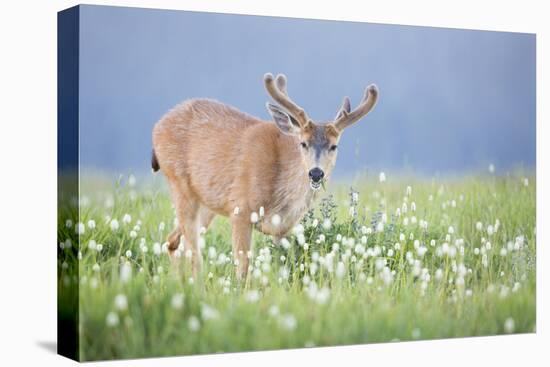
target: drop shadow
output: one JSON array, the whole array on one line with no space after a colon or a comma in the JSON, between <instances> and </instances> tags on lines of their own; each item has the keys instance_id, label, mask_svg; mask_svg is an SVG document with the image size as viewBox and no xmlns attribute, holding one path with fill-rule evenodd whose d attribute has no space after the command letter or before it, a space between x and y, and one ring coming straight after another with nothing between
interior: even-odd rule
<instances>
[{"instance_id":1,"label":"drop shadow","mask_svg":"<svg viewBox=\"0 0 550 367\"><path fill-rule=\"evenodd\" d=\"M57 342L55 341L37 341L36 344L46 350L54 354L57 354Z\"/></svg>"}]
</instances>

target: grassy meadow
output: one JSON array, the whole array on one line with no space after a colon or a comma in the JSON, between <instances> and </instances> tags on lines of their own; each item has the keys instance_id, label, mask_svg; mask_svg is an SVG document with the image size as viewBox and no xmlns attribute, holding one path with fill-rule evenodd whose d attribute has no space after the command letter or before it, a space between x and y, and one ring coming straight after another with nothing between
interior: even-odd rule
<instances>
[{"instance_id":1,"label":"grassy meadow","mask_svg":"<svg viewBox=\"0 0 550 367\"><path fill-rule=\"evenodd\" d=\"M423 179L388 175L357 179L349 183L330 183L313 208L285 239L278 244L259 232L254 232L250 271L246 284L236 281L231 249L230 227L226 218L218 217L201 237L203 273L194 279L186 263L187 251L181 248L179 266L172 265L164 243L175 222L174 211L162 176L144 184L130 175L111 182L82 180L79 216L75 200L59 212L58 249L59 298L68 302L78 292L78 332L80 336L79 355L81 360L149 357L370 343L529 332L535 332L536 193L535 176L520 171L504 175L481 174L467 177Z\"/></svg>"}]
</instances>

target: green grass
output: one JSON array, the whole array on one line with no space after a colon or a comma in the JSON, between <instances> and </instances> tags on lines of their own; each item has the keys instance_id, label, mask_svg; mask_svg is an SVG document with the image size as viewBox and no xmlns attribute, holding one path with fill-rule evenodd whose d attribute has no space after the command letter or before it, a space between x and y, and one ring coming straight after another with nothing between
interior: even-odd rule
<instances>
[{"instance_id":1,"label":"green grass","mask_svg":"<svg viewBox=\"0 0 550 367\"><path fill-rule=\"evenodd\" d=\"M350 186L343 183L332 183L322 197L333 197L319 202L303 221L306 246L300 245L295 234L287 236L292 246L287 250L259 232L254 233L253 268L245 285L236 281L231 260L230 226L226 218L217 218L204 236L205 244L203 274L197 279L192 279L183 252L180 267L173 267L165 251L155 253L173 227L174 213L164 185L129 186L125 179L113 185L96 183L82 186L80 219L75 214L69 227L64 224L75 210L74 203L60 212L58 265L60 302L70 303L76 288L79 296L80 360L148 357L319 346L531 332L535 330L535 178L528 174L529 184L525 185L523 174L515 173L505 177L477 176L449 179L388 178L384 183L363 179L353 181L353 188L359 192L357 204L352 204L357 215L350 215ZM74 226L80 221L86 229L80 236L80 252L75 248L78 241ZM91 240L103 245L102 251L89 249ZM321 226L326 217L331 219L330 229ZM111 229L112 219L118 220L119 229ZM422 257L418 252L417 246L427 249ZM88 226L89 219L96 221L94 230ZM132 217L128 224L123 221L125 213ZM72 246L64 245L70 237ZM322 233L325 241L317 241Z\"/></svg>"}]
</instances>

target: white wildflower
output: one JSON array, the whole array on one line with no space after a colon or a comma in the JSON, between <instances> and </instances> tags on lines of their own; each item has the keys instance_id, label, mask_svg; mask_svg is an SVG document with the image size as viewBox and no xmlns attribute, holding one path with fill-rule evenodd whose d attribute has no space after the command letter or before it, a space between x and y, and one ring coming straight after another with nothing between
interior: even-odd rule
<instances>
[{"instance_id":1,"label":"white wildflower","mask_svg":"<svg viewBox=\"0 0 550 367\"><path fill-rule=\"evenodd\" d=\"M201 316L203 320L211 320L218 319L220 315L218 311L214 308L206 304L202 304L201 307Z\"/></svg>"},{"instance_id":2,"label":"white wildflower","mask_svg":"<svg viewBox=\"0 0 550 367\"><path fill-rule=\"evenodd\" d=\"M95 229L96 225L95 221L93 220L88 220L87 224L89 229Z\"/></svg>"},{"instance_id":3,"label":"white wildflower","mask_svg":"<svg viewBox=\"0 0 550 367\"><path fill-rule=\"evenodd\" d=\"M91 250L96 250L97 248L97 244L95 240L90 240L88 243L88 249Z\"/></svg>"},{"instance_id":4,"label":"white wildflower","mask_svg":"<svg viewBox=\"0 0 550 367\"><path fill-rule=\"evenodd\" d=\"M515 329L515 323L513 318L507 318L505 321L504 325L504 329L506 333L513 333Z\"/></svg>"},{"instance_id":5,"label":"white wildflower","mask_svg":"<svg viewBox=\"0 0 550 367\"><path fill-rule=\"evenodd\" d=\"M291 331L295 329L297 325L297 321L295 317L291 314L285 314L280 317L279 322L280 327L286 330Z\"/></svg>"},{"instance_id":6,"label":"white wildflower","mask_svg":"<svg viewBox=\"0 0 550 367\"><path fill-rule=\"evenodd\" d=\"M110 223L110 226L111 230L115 231L118 230L119 226L119 224L118 220L114 219L112 219Z\"/></svg>"},{"instance_id":7,"label":"white wildflower","mask_svg":"<svg viewBox=\"0 0 550 367\"><path fill-rule=\"evenodd\" d=\"M206 245L206 241L204 237L202 236L200 236L197 241L200 249L204 249Z\"/></svg>"},{"instance_id":8,"label":"white wildflower","mask_svg":"<svg viewBox=\"0 0 550 367\"><path fill-rule=\"evenodd\" d=\"M259 291L255 290L249 290L245 295L245 300L250 303L254 303L258 301L260 299L260 295Z\"/></svg>"},{"instance_id":9,"label":"white wildflower","mask_svg":"<svg viewBox=\"0 0 550 367\"><path fill-rule=\"evenodd\" d=\"M75 233L79 235L86 233L85 232L85 225L82 223L80 222L76 224L75 229Z\"/></svg>"},{"instance_id":10,"label":"white wildflower","mask_svg":"<svg viewBox=\"0 0 550 367\"><path fill-rule=\"evenodd\" d=\"M453 245L449 247L448 255L450 258L454 258L455 257L457 252L457 248Z\"/></svg>"},{"instance_id":11,"label":"white wildflower","mask_svg":"<svg viewBox=\"0 0 550 367\"><path fill-rule=\"evenodd\" d=\"M427 248L424 246L420 246L419 248L418 246L417 253L419 257L423 257L427 251Z\"/></svg>"},{"instance_id":12,"label":"white wildflower","mask_svg":"<svg viewBox=\"0 0 550 367\"><path fill-rule=\"evenodd\" d=\"M287 239L283 237L280 242L282 247L286 250L288 250L290 247L290 243Z\"/></svg>"},{"instance_id":13,"label":"white wildflower","mask_svg":"<svg viewBox=\"0 0 550 367\"><path fill-rule=\"evenodd\" d=\"M385 285L389 285L393 280L393 274L387 266L383 268L380 274L381 278Z\"/></svg>"},{"instance_id":14,"label":"white wildflower","mask_svg":"<svg viewBox=\"0 0 550 367\"><path fill-rule=\"evenodd\" d=\"M189 317L188 322L188 327L190 331L195 332L199 330L200 330L201 325L200 324L200 320L195 316L193 315Z\"/></svg>"},{"instance_id":15,"label":"white wildflower","mask_svg":"<svg viewBox=\"0 0 550 367\"><path fill-rule=\"evenodd\" d=\"M345 264L341 261L337 263L336 270L335 274L337 278L342 278L345 274L346 269L345 268Z\"/></svg>"},{"instance_id":16,"label":"white wildflower","mask_svg":"<svg viewBox=\"0 0 550 367\"><path fill-rule=\"evenodd\" d=\"M177 310L182 309L182 308L184 304L184 294L182 293L176 293L172 296L171 301L171 307Z\"/></svg>"},{"instance_id":17,"label":"white wildflower","mask_svg":"<svg viewBox=\"0 0 550 367\"><path fill-rule=\"evenodd\" d=\"M107 326L112 327L114 327L118 325L119 323L119 318L116 312L109 312L106 317L106 322Z\"/></svg>"},{"instance_id":18,"label":"white wildflower","mask_svg":"<svg viewBox=\"0 0 550 367\"><path fill-rule=\"evenodd\" d=\"M271 305L268 310L268 314L273 317L278 316L279 314L279 310L278 306L274 305Z\"/></svg>"},{"instance_id":19,"label":"white wildflower","mask_svg":"<svg viewBox=\"0 0 550 367\"><path fill-rule=\"evenodd\" d=\"M160 243L156 242L153 245L153 253L158 256L160 255L162 250L161 251L161 247Z\"/></svg>"},{"instance_id":20,"label":"white wildflower","mask_svg":"<svg viewBox=\"0 0 550 367\"><path fill-rule=\"evenodd\" d=\"M304 226L301 224L299 224L295 226L294 225L293 232L296 236L297 235L304 232Z\"/></svg>"},{"instance_id":21,"label":"white wildflower","mask_svg":"<svg viewBox=\"0 0 550 367\"><path fill-rule=\"evenodd\" d=\"M274 214L271 218L271 222L273 226L277 227L279 226L281 222L281 218L278 214Z\"/></svg>"},{"instance_id":22,"label":"white wildflower","mask_svg":"<svg viewBox=\"0 0 550 367\"><path fill-rule=\"evenodd\" d=\"M120 270L120 280L122 283L126 283L131 279L132 275L132 268L130 264L131 263L125 262L121 265Z\"/></svg>"},{"instance_id":23,"label":"white wildflower","mask_svg":"<svg viewBox=\"0 0 550 367\"><path fill-rule=\"evenodd\" d=\"M123 217L122 221L124 222L122 223L128 224L130 223L132 219L130 214L126 213Z\"/></svg>"},{"instance_id":24,"label":"white wildflower","mask_svg":"<svg viewBox=\"0 0 550 367\"><path fill-rule=\"evenodd\" d=\"M115 308L121 311L123 311L127 309L128 308L128 304L127 297L123 294L117 294L114 300Z\"/></svg>"}]
</instances>

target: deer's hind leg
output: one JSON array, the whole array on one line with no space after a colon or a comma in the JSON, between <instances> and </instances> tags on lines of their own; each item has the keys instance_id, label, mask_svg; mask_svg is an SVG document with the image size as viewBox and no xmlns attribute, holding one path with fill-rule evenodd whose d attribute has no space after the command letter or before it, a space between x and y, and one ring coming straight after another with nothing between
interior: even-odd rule
<instances>
[{"instance_id":1,"label":"deer's hind leg","mask_svg":"<svg viewBox=\"0 0 550 367\"><path fill-rule=\"evenodd\" d=\"M190 260L193 275L196 276L200 273L202 266L202 258L200 252L199 242L200 204L189 187L185 179L181 179L172 183L171 187L173 199L176 210L176 214L178 221L178 227L169 235L169 244L170 253L174 259L176 253L176 249L178 248L183 236L183 254L186 259Z\"/></svg>"},{"instance_id":2,"label":"deer's hind leg","mask_svg":"<svg viewBox=\"0 0 550 367\"><path fill-rule=\"evenodd\" d=\"M184 233L179 223L176 227L168 236L167 240L170 253L174 265L178 265L180 257L185 254L186 250L190 248L193 253L193 247L191 241L187 246ZM215 216L215 213L203 206L201 206L198 211L198 225L199 231L203 228L207 230ZM197 239L198 256L200 256L199 236ZM180 251L176 252L179 248Z\"/></svg>"},{"instance_id":3,"label":"deer's hind leg","mask_svg":"<svg viewBox=\"0 0 550 367\"><path fill-rule=\"evenodd\" d=\"M182 237L182 233L178 224L174 230L169 234L167 238L168 246L169 251L172 252L178 249Z\"/></svg>"}]
</instances>

